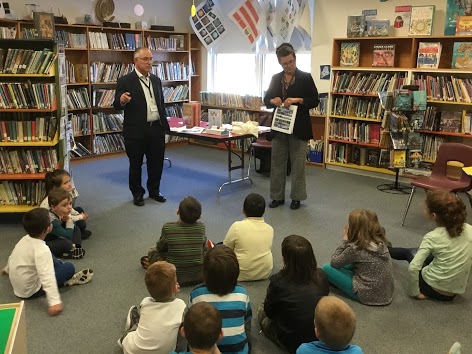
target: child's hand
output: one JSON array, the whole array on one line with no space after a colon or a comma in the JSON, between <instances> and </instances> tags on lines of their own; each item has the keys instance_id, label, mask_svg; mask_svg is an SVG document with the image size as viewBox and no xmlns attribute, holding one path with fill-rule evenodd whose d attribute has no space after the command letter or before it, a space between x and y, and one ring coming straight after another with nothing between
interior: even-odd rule
<instances>
[{"instance_id":1,"label":"child's hand","mask_svg":"<svg viewBox=\"0 0 472 354\"><path fill-rule=\"evenodd\" d=\"M427 299L427 295L426 297L425 295L421 293L416 296L414 297L419 300L423 300Z\"/></svg>"},{"instance_id":2,"label":"child's hand","mask_svg":"<svg viewBox=\"0 0 472 354\"><path fill-rule=\"evenodd\" d=\"M61 218L61 222L67 222L70 217L69 215L62 215Z\"/></svg>"},{"instance_id":3,"label":"child's hand","mask_svg":"<svg viewBox=\"0 0 472 354\"><path fill-rule=\"evenodd\" d=\"M82 215L82 219L85 220L89 219L88 218L88 214L84 212L79 215Z\"/></svg>"},{"instance_id":4,"label":"child's hand","mask_svg":"<svg viewBox=\"0 0 472 354\"><path fill-rule=\"evenodd\" d=\"M348 240L348 234L349 226L347 225L345 225L343 231L343 240L349 241Z\"/></svg>"},{"instance_id":5,"label":"child's hand","mask_svg":"<svg viewBox=\"0 0 472 354\"><path fill-rule=\"evenodd\" d=\"M51 316L56 316L60 314L63 310L64 308L63 304L59 304L51 306L48 309L48 314Z\"/></svg>"}]
</instances>

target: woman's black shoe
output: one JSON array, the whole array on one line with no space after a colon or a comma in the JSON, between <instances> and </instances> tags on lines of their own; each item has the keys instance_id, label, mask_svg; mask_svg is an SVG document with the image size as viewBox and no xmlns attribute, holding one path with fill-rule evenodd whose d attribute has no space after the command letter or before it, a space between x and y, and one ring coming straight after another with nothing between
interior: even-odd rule
<instances>
[{"instance_id":1,"label":"woman's black shoe","mask_svg":"<svg viewBox=\"0 0 472 354\"><path fill-rule=\"evenodd\" d=\"M284 204L284 200L272 200L272 201L269 205L270 208L275 208L279 206L279 205L283 205Z\"/></svg>"},{"instance_id":2,"label":"woman's black shoe","mask_svg":"<svg viewBox=\"0 0 472 354\"><path fill-rule=\"evenodd\" d=\"M300 207L300 201L294 200L293 199L290 205L290 208L293 210L299 209Z\"/></svg>"}]
</instances>

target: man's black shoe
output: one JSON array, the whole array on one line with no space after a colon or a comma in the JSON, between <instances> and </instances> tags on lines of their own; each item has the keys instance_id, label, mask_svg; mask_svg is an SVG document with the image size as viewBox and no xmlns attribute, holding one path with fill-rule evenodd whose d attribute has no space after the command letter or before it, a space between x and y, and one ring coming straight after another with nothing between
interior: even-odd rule
<instances>
[{"instance_id":1,"label":"man's black shoe","mask_svg":"<svg viewBox=\"0 0 472 354\"><path fill-rule=\"evenodd\" d=\"M301 205L300 201L296 200L292 200L291 205L290 203L290 207L292 210L296 210L300 208L300 203Z\"/></svg>"},{"instance_id":2,"label":"man's black shoe","mask_svg":"<svg viewBox=\"0 0 472 354\"><path fill-rule=\"evenodd\" d=\"M272 200L272 201L269 205L270 208L275 208L279 206L279 205L283 205L284 204L284 200Z\"/></svg>"},{"instance_id":3,"label":"man's black shoe","mask_svg":"<svg viewBox=\"0 0 472 354\"><path fill-rule=\"evenodd\" d=\"M144 200L142 196L135 196L134 195L133 200L134 205L139 206L144 206Z\"/></svg>"},{"instance_id":4,"label":"man's black shoe","mask_svg":"<svg viewBox=\"0 0 472 354\"><path fill-rule=\"evenodd\" d=\"M161 194L160 193L158 194L150 194L149 197L157 201L158 202L162 203L166 202L166 198Z\"/></svg>"}]
</instances>

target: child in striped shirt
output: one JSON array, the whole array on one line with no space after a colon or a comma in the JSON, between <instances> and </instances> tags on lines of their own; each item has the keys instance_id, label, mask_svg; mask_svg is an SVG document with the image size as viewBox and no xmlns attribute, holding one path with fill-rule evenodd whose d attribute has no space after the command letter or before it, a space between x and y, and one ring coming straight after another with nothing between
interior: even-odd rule
<instances>
[{"instance_id":1,"label":"child in striped shirt","mask_svg":"<svg viewBox=\"0 0 472 354\"><path fill-rule=\"evenodd\" d=\"M177 279L181 285L188 285L201 283L203 281L202 272L203 257L208 248L205 233L205 227L203 223L198 221L200 218L202 209L199 201L192 196L188 196L181 201L177 213L179 216L179 220L174 222L167 222L162 228L161 236L155 247L150 248L147 256L141 257L141 265L146 269L153 263L160 260L164 260L175 265L177 272Z\"/></svg>"},{"instance_id":2,"label":"child in striped shirt","mask_svg":"<svg viewBox=\"0 0 472 354\"><path fill-rule=\"evenodd\" d=\"M222 320L223 338L218 341L217 345L221 353L239 353L244 354L249 353L249 337L251 329L252 310L249 296L246 290L243 286L237 284L237 280L239 275L239 266L238 261L234 252L231 248L223 245L218 245L208 251L205 257L203 267L203 274L205 283L194 288L190 295L190 307L195 304L201 302L208 302L215 306L220 312L222 316Z\"/></svg>"}]
</instances>

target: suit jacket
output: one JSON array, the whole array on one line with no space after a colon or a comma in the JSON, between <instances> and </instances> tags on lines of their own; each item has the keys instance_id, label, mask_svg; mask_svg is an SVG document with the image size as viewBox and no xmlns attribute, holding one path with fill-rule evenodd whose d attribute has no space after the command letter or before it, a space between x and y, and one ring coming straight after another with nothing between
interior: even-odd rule
<instances>
[{"instance_id":1,"label":"suit jacket","mask_svg":"<svg viewBox=\"0 0 472 354\"><path fill-rule=\"evenodd\" d=\"M298 138L306 141L313 138L311 122L309 114L309 109L314 108L319 104L318 92L312 77L310 73L304 72L296 68L295 76L295 80L294 84L290 85L286 93L286 98L292 97L297 98L303 98L304 102L303 104L295 104L298 106L296 118L294 125L293 134ZM277 107L270 103L270 100L276 97L280 97L283 101L282 81L284 73L283 71L274 75L264 98L265 105L269 108L275 108Z\"/></svg>"},{"instance_id":2,"label":"suit jacket","mask_svg":"<svg viewBox=\"0 0 472 354\"><path fill-rule=\"evenodd\" d=\"M115 110L124 110L124 114L123 135L125 139L140 139L144 137L147 119L147 104L144 91L139 78L135 70L134 71L118 79L114 103ZM165 132L170 130L167 119L161 81L157 76L150 74L150 79L152 84L153 92L158 108L161 124ZM119 99L124 92L129 92L131 96L131 101L123 107Z\"/></svg>"}]
</instances>

